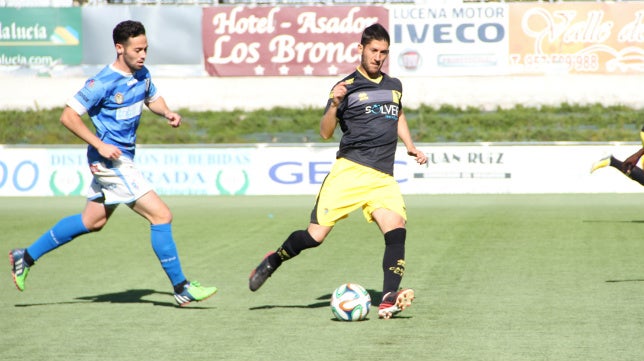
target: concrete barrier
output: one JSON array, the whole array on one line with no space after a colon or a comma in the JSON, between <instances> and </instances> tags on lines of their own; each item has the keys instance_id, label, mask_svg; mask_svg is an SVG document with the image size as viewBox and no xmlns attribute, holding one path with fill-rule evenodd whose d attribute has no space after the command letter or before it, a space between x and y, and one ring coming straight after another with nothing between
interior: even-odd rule
<instances>
[{"instance_id":1,"label":"concrete barrier","mask_svg":"<svg viewBox=\"0 0 644 361\"><path fill-rule=\"evenodd\" d=\"M519 105L527 106L556 105L563 103L584 105L598 103L606 105L623 105L639 109L644 107L644 98L641 94L641 86L644 82L644 76L596 75L585 76L577 75L553 75L549 76L452 77L401 77L404 88L403 104L407 107L415 108L422 104L431 106L450 105L458 107L474 107L490 110L500 107L509 108ZM192 110L224 110L241 109L245 110L268 109L275 107L322 107L331 88L340 77L226 77L220 78L200 76L167 76L155 77L153 69L153 80L173 109L185 108ZM84 83L86 76L82 75L49 77L0 75L0 109L32 109L61 107Z\"/></svg>"}]
</instances>

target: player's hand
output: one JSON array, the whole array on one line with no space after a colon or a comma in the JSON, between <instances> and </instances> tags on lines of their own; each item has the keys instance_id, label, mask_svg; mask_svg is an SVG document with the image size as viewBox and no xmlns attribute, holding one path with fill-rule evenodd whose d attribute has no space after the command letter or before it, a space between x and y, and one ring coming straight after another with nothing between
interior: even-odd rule
<instances>
[{"instance_id":1,"label":"player's hand","mask_svg":"<svg viewBox=\"0 0 644 361\"><path fill-rule=\"evenodd\" d=\"M101 156L107 159L111 159L114 160L118 159L121 155L122 153L120 149L114 145L105 143L103 143L97 150Z\"/></svg>"},{"instance_id":2,"label":"player's hand","mask_svg":"<svg viewBox=\"0 0 644 361\"><path fill-rule=\"evenodd\" d=\"M426 164L428 159L426 155L421 151L415 148L414 148L407 150L407 154L411 156L415 157L416 162L421 165Z\"/></svg>"},{"instance_id":3,"label":"player's hand","mask_svg":"<svg viewBox=\"0 0 644 361\"><path fill-rule=\"evenodd\" d=\"M346 95L347 93L346 82L341 82L337 84L336 84L332 90L332 98L333 98L332 102L334 106L338 106L342 101Z\"/></svg>"},{"instance_id":4,"label":"player's hand","mask_svg":"<svg viewBox=\"0 0 644 361\"><path fill-rule=\"evenodd\" d=\"M168 124L173 127L179 127L181 124L181 119L182 119L180 115L174 112L168 112L164 115L167 120L168 120Z\"/></svg>"},{"instance_id":5,"label":"player's hand","mask_svg":"<svg viewBox=\"0 0 644 361\"><path fill-rule=\"evenodd\" d=\"M624 161L622 165L622 171L628 175L630 176L630 173L633 168L637 167L637 165L641 157L644 156L644 147L642 147L642 148L630 156L625 160Z\"/></svg>"},{"instance_id":6,"label":"player's hand","mask_svg":"<svg viewBox=\"0 0 644 361\"><path fill-rule=\"evenodd\" d=\"M628 175L630 175L631 170L637 165L641 156L639 152L632 155L625 160L623 162L622 166L622 170Z\"/></svg>"}]
</instances>

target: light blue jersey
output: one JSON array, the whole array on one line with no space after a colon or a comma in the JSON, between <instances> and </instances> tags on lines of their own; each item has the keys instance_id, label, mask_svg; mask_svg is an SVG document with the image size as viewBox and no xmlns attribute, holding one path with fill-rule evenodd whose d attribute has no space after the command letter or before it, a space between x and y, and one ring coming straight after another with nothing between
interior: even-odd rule
<instances>
[{"instance_id":1,"label":"light blue jersey","mask_svg":"<svg viewBox=\"0 0 644 361\"><path fill-rule=\"evenodd\" d=\"M108 65L93 77L87 80L83 88L70 99L67 104L81 116L88 113L96 130L96 134L103 142L117 146L127 158L133 159L135 154L136 134L143 108L145 102L152 102L158 98L157 90L151 80L151 76L146 66L133 74L125 73L115 69L112 65ZM90 145L88 149L88 162L91 164L98 161L110 163L99 155L97 149Z\"/></svg>"}]
</instances>

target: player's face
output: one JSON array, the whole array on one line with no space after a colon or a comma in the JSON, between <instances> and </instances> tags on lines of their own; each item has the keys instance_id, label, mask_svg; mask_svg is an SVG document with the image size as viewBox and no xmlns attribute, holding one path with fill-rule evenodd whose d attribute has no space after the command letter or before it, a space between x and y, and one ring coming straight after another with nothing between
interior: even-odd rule
<instances>
[{"instance_id":1,"label":"player's face","mask_svg":"<svg viewBox=\"0 0 644 361\"><path fill-rule=\"evenodd\" d=\"M361 52L361 66L365 73L371 78L377 78L380 74L381 68L389 54L389 45L386 41L380 40L372 40L369 44L365 45L360 44L359 49Z\"/></svg>"},{"instance_id":2,"label":"player's face","mask_svg":"<svg viewBox=\"0 0 644 361\"><path fill-rule=\"evenodd\" d=\"M145 35L139 35L139 36L130 38L126 44L122 45L120 51L123 53L118 53L122 56L122 60L127 67L132 73L142 68L146 59L148 46L147 39Z\"/></svg>"}]
</instances>

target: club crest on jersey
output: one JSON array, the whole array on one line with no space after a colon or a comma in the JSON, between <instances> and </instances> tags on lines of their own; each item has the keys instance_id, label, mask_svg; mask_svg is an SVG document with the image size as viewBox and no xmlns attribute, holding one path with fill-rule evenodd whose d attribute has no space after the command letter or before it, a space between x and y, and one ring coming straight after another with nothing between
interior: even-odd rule
<instances>
[{"instance_id":1,"label":"club crest on jersey","mask_svg":"<svg viewBox=\"0 0 644 361\"><path fill-rule=\"evenodd\" d=\"M124 97L122 93L117 93L114 97L114 101L118 104L122 104L124 100Z\"/></svg>"},{"instance_id":2,"label":"club crest on jersey","mask_svg":"<svg viewBox=\"0 0 644 361\"><path fill-rule=\"evenodd\" d=\"M360 101L367 101L369 98L368 94L366 92L362 92L358 94L358 97Z\"/></svg>"}]
</instances>

